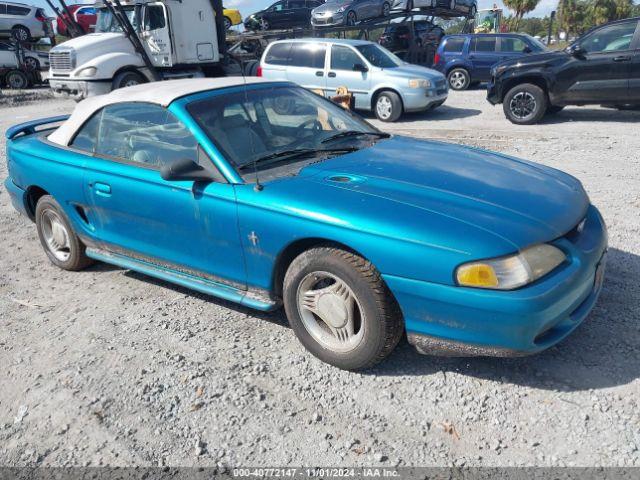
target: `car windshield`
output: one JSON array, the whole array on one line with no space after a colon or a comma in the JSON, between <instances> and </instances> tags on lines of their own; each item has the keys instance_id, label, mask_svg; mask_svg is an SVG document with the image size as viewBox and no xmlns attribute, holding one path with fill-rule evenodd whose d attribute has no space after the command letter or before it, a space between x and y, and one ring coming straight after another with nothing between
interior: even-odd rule
<instances>
[{"instance_id":1,"label":"car windshield","mask_svg":"<svg viewBox=\"0 0 640 480\"><path fill-rule=\"evenodd\" d=\"M202 100L195 101L187 105L188 111L216 146L246 180L257 171L269 171L261 179L272 178L292 174L292 164L301 169L303 160L314 161L366 147L378 138L388 136L380 132L363 120L320 96L300 87L280 85L266 88L253 88L239 89L232 93L218 94Z\"/></svg>"},{"instance_id":2,"label":"car windshield","mask_svg":"<svg viewBox=\"0 0 640 480\"><path fill-rule=\"evenodd\" d=\"M375 44L368 44L364 45L360 45L355 47L366 59L373 66L381 68L394 68L403 65L403 61L395 55L382 47Z\"/></svg>"},{"instance_id":3,"label":"car windshield","mask_svg":"<svg viewBox=\"0 0 640 480\"><path fill-rule=\"evenodd\" d=\"M114 32L121 32L122 28L118 22L114 17L108 8L101 8L98 13L98 17L95 28L95 32L101 33ZM138 16L135 7L123 7L129 20L135 29L137 29L138 23Z\"/></svg>"}]
</instances>

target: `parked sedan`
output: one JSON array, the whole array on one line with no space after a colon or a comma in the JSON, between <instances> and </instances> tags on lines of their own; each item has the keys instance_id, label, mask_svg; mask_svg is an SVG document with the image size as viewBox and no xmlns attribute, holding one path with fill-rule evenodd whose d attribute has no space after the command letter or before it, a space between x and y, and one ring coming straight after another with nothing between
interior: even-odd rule
<instances>
[{"instance_id":1,"label":"parked sedan","mask_svg":"<svg viewBox=\"0 0 640 480\"><path fill-rule=\"evenodd\" d=\"M437 14L442 17L459 17L463 16L469 18L474 18L477 12L477 0L394 0L392 7L393 10L409 11L415 9L426 10Z\"/></svg>"},{"instance_id":2,"label":"parked sedan","mask_svg":"<svg viewBox=\"0 0 640 480\"><path fill-rule=\"evenodd\" d=\"M305 27L309 25L312 9L323 3L323 0L280 0L267 8L251 15L245 19L244 24L245 28L252 31L261 30L268 30L282 28Z\"/></svg>"},{"instance_id":3,"label":"parked sedan","mask_svg":"<svg viewBox=\"0 0 640 480\"><path fill-rule=\"evenodd\" d=\"M311 13L311 22L312 26L317 27L343 25L351 26L362 20L388 16L390 11L390 0L328 0L327 2L315 8Z\"/></svg>"},{"instance_id":4,"label":"parked sedan","mask_svg":"<svg viewBox=\"0 0 640 480\"><path fill-rule=\"evenodd\" d=\"M260 310L272 310L283 304L289 323L302 344L318 358L343 369L367 368L389 355L404 334L421 353L506 356L536 353L557 343L571 333L590 312L601 289L607 240L604 222L577 179L548 167L469 147L390 136L325 99L291 83L227 78L166 81L122 89L82 101L71 116L29 122L7 130L8 177L5 183L14 207L34 221L41 244L50 262L66 270L80 270L100 260Z\"/></svg>"}]
</instances>

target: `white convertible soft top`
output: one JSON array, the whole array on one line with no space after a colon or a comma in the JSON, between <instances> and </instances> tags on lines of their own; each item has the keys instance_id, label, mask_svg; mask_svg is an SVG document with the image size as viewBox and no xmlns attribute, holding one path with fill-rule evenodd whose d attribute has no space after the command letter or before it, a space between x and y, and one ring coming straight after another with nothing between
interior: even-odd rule
<instances>
[{"instance_id":1,"label":"white convertible soft top","mask_svg":"<svg viewBox=\"0 0 640 480\"><path fill-rule=\"evenodd\" d=\"M255 77L237 77L185 79L162 81L115 90L107 94L88 98L80 102L76 107L68 120L64 123L47 138L52 142L64 146L68 146L77 131L95 112L108 105L126 102L144 102L157 104L166 107L175 100L184 96L204 91L236 86L240 86L244 84L268 83L268 80Z\"/></svg>"}]
</instances>

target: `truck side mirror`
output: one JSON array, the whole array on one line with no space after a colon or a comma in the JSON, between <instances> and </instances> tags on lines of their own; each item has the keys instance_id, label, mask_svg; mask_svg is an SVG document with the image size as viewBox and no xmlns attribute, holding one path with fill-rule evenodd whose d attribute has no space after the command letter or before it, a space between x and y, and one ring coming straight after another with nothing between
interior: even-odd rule
<instances>
[{"instance_id":1,"label":"truck side mirror","mask_svg":"<svg viewBox=\"0 0 640 480\"><path fill-rule=\"evenodd\" d=\"M211 174L204 168L191 159L181 159L163 166L160 171L162 179L169 181L176 181L180 180L189 181L212 181L214 180Z\"/></svg>"},{"instance_id":2,"label":"truck side mirror","mask_svg":"<svg viewBox=\"0 0 640 480\"><path fill-rule=\"evenodd\" d=\"M585 53L585 51L581 45L577 43L575 43L567 48L567 52L571 55L577 58L583 58Z\"/></svg>"}]
</instances>

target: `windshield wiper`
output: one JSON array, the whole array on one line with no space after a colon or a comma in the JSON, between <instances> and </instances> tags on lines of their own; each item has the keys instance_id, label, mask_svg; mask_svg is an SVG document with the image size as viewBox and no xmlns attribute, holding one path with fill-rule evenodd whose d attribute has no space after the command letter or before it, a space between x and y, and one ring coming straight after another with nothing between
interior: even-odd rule
<instances>
[{"instance_id":1,"label":"windshield wiper","mask_svg":"<svg viewBox=\"0 0 640 480\"><path fill-rule=\"evenodd\" d=\"M269 165L299 157L308 155L326 153L350 153L359 149L355 147L342 147L340 148L335 148L321 149L311 148L287 150L276 152L260 157L255 160L242 165L237 168L240 170L246 170L254 168L255 165Z\"/></svg>"},{"instance_id":2,"label":"windshield wiper","mask_svg":"<svg viewBox=\"0 0 640 480\"><path fill-rule=\"evenodd\" d=\"M350 130L346 130L333 135L322 140L321 143L327 143L334 140L347 137L354 136L362 136L360 135L374 136L380 138L389 138L390 134L382 132L373 132Z\"/></svg>"}]
</instances>

